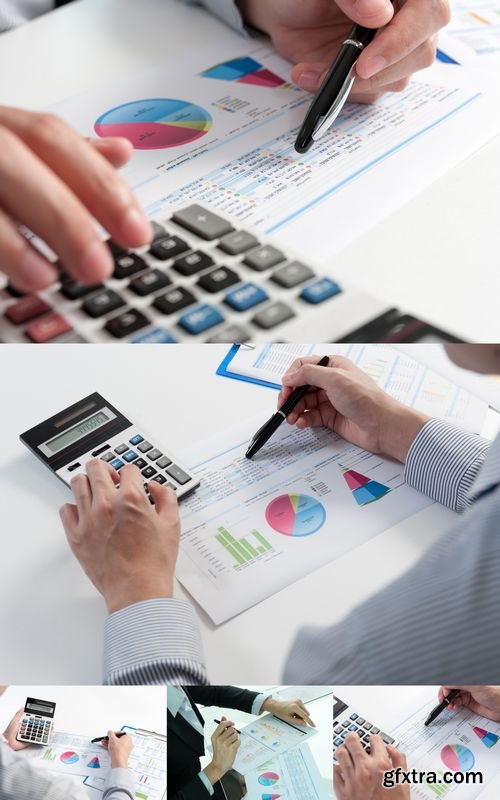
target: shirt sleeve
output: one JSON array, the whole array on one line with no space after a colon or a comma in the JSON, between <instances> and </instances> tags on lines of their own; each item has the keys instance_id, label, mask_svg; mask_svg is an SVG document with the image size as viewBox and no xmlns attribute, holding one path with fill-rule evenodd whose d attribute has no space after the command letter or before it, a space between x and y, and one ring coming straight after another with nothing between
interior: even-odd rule
<instances>
[{"instance_id":1,"label":"shirt sleeve","mask_svg":"<svg viewBox=\"0 0 500 800\"><path fill-rule=\"evenodd\" d=\"M124 768L114 768L109 771L103 796L103 800L135 800L135 784L133 774L131 770Z\"/></svg>"},{"instance_id":2,"label":"shirt sleeve","mask_svg":"<svg viewBox=\"0 0 500 800\"><path fill-rule=\"evenodd\" d=\"M10 749L10 747L2 742L0 746L0 800L31 800L42 797L46 800L88 800L87 791L78 779L57 774L53 775L38 769L25 758Z\"/></svg>"},{"instance_id":3,"label":"shirt sleeve","mask_svg":"<svg viewBox=\"0 0 500 800\"><path fill-rule=\"evenodd\" d=\"M235 0L179 0L183 3L193 5L201 5L231 27L241 33L246 33L244 22L237 6Z\"/></svg>"},{"instance_id":4,"label":"shirt sleeve","mask_svg":"<svg viewBox=\"0 0 500 800\"><path fill-rule=\"evenodd\" d=\"M204 772L204 771L199 772L199 777L208 792L210 796L214 796L214 789L211 783L208 778Z\"/></svg>"},{"instance_id":5,"label":"shirt sleeve","mask_svg":"<svg viewBox=\"0 0 500 800\"><path fill-rule=\"evenodd\" d=\"M256 716L260 715L262 711L262 707L267 699L268 699L272 696L272 692L267 693L262 693L257 695L254 701L252 706L251 713Z\"/></svg>"},{"instance_id":6,"label":"shirt sleeve","mask_svg":"<svg viewBox=\"0 0 500 800\"><path fill-rule=\"evenodd\" d=\"M410 447L405 468L405 478L407 483L414 488L431 497L438 502L456 511L462 512L470 505L469 492L484 462L491 443L476 435L462 430L442 420L432 418L421 430Z\"/></svg>"},{"instance_id":7,"label":"shirt sleeve","mask_svg":"<svg viewBox=\"0 0 500 800\"><path fill-rule=\"evenodd\" d=\"M116 684L137 685L200 685L208 682L198 622L195 612L189 603L173 599L165 598L137 603L110 615L106 622L104 636L104 683L110 685Z\"/></svg>"}]
</instances>

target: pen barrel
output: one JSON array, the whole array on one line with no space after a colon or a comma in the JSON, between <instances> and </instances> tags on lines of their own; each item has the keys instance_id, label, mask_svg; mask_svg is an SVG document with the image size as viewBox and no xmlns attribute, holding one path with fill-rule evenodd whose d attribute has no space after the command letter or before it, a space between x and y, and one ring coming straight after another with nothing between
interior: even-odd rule
<instances>
[{"instance_id":1,"label":"pen barrel","mask_svg":"<svg viewBox=\"0 0 500 800\"><path fill-rule=\"evenodd\" d=\"M359 25L353 27L348 38L353 41L358 42L363 46L363 49L369 45L374 39L378 29L369 28Z\"/></svg>"},{"instance_id":2,"label":"pen barrel","mask_svg":"<svg viewBox=\"0 0 500 800\"><path fill-rule=\"evenodd\" d=\"M308 385L304 385L294 390L290 396L281 407L279 410L286 418L307 394L310 390L311 387Z\"/></svg>"}]
</instances>

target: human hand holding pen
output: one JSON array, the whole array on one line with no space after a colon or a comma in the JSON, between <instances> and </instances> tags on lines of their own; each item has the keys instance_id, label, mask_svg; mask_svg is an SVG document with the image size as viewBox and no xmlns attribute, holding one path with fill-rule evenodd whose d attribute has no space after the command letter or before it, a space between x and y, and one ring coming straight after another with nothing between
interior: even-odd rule
<instances>
[{"instance_id":1,"label":"human hand holding pen","mask_svg":"<svg viewBox=\"0 0 500 800\"><path fill-rule=\"evenodd\" d=\"M454 690L459 688L460 694L449 704L448 709L454 711L462 707L467 708L473 712L494 721L500 722L500 686L470 686L444 686L440 688L438 697L440 702Z\"/></svg>"},{"instance_id":2,"label":"human hand holding pen","mask_svg":"<svg viewBox=\"0 0 500 800\"><path fill-rule=\"evenodd\" d=\"M329 367L316 367L317 355L296 360L282 378L283 388L278 399L278 408L298 385L309 384L312 389L287 417L287 422L300 428L324 426L338 433L342 438L374 453L386 455L404 463L409 449L416 436L427 420L426 416L396 401L377 386L371 378L348 359L340 356L331 356Z\"/></svg>"},{"instance_id":3,"label":"human hand holding pen","mask_svg":"<svg viewBox=\"0 0 500 800\"><path fill-rule=\"evenodd\" d=\"M204 769L204 773L214 786L233 766L240 744L240 739L233 722L223 716L221 721L213 734L211 739L212 743L213 755L211 763Z\"/></svg>"},{"instance_id":4,"label":"human hand holding pen","mask_svg":"<svg viewBox=\"0 0 500 800\"><path fill-rule=\"evenodd\" d=\"M239 7L248 22L269 34L278 50L297 65L293 70L292 79L302 88L311 92L318 91L338 49L354 23L370 28L382 28L372 43L362 54L357 65L357 78L351 96L352 102L372 102L387 91L401 91L415 72L431 65L435 59L437 31L450 21L450 9L448 0L397 0L393 6L389 0L309 0L306 4L301 0L238 0Z\"/></svg>"},{"instance_id":5,"label":"human hand holding pen","mask_svg":"<svg viewBox=\"0 0 500 800\"><path fill-rule=\"evenodd\" d=\"M107 737L100 742L104 748L108 750L110 756L111 768L127 768L130 755L135 747L132 738L127 734L123 735L123 733L119 734L109 730Z\"/></svg>"}]
</instances>

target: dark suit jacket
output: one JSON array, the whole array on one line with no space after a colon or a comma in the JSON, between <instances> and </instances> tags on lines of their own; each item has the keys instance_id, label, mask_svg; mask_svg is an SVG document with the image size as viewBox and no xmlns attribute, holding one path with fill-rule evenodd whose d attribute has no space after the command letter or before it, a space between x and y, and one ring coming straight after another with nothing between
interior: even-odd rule
<instances>
[{"instance_id":1,"label":"dark suit jacket","mask_svg":"<svg viewBox=\"0 0 500 800\"><path fill-rule=\"evenodd\" d=\"M198 776L201 769L200 757L205 754L204 737L179 715L174 718L169 711L167 715L168 729L168 800L209 800L210 795ZM250 712L257 693L231 686L194 686L183 687L200 722L204 727L204 720L196 705L215 706ZM214 788L214 800L224 800L224 792L218 783Z\"/></svg>"}]
</instances>

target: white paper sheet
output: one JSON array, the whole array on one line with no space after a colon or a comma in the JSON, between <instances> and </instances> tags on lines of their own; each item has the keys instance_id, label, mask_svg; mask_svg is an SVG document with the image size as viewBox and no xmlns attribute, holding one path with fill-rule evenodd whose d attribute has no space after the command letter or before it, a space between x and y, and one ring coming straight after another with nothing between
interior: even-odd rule
<instances>
[{"instance_id":1,"label":"white paper sheet","mask_svg":"<svg viewBox=\"0 0 500 800\"><path fill-rule=\"evenodd\" d=\"M266 715L253 721L241 729L240 746L234 764L234 769L244 775L262 765L274 756L286 752L291 748L299 746L317 734L317 730L313 728L293 726L271 715Z\"/></svg>"},{"instance_id":2,"label":"white paper sheet","mask_svg":"<svg viewBox=\"0 0 500 800\"><path fill-rule=\"evenodd\" d=\"M245 800L273 800L278 797L282 800L329 800L333 795L321 777L309 747L306 743L272 759L262 768L245 776L248 792Z\"/></svg>"},{"instance_id":3,"label":"white paper sheet","mask_svg":"<svg viewBox=\"0 0 500 800\"><path fill-rule=\"evenodd\" d=\"M348 357L375 380L379 386L396 399L431 416L445 419L467 430L477 433L481 432L489 409L484 395L477 397L438 371L416 360L409 355L414 345L399 349L384 345L329 345L318 344L271 344L261 345L252 350L241 347L229 366L228 371L279 385L283 374L296 358L314 354L325 355L336 354ZM419 352L436 351L436 362L439 366L447 361L441 347L427 345ZM483 380L485 394L488 389L494 396L494 385ZM460 371L453 369L453 374L456 378ZM481 380L478 376L474 385L479 385ZM500 382L498 392L500 399Z\"/></svg>"},{"instance_id":4,"label":"white paper sheet","mask_svg":"<svg viewBox=\"0 0 500 800\"><path fill-rule=\"evenodd\" d=\"M182 530L177 577L217 625L224 622L430 504L431 500L405 484L402 465L370 454L346 442L326 429L300 431L285 424L253 461L244 458L249 441L264 421L260 416L221 436L202 442L185 453L185 460L201 478L201 487L181 504Z\"/></svg>"},{"instance_id":5,"label":"white paper sheet","mask_svg":"<svg viewBox=\"0 0 500 800\"><path fill-rule=\"evenodd\" d=\"M109 769L110 763L109 756L106 750L98 744L91 744L88 737L64 732L56 732L51 736L50 746L30 751L28 757L37 767L49 770L54 773L69 774L84 777L88 777L97 773L105 777Z\"/></svg>"},{"instance_id":6,"label":"white paper sheet","mask_svg":"<svg viewBox=\"0 0 500 800\"><path fill-rule=\"evenodd\" d=\"M479 56L485 55L500 54L500 0L451 0L452 14L452 19L445 31L448 36L457 38L460 42L471 48Z\"/></svg>"}]
</instances>

